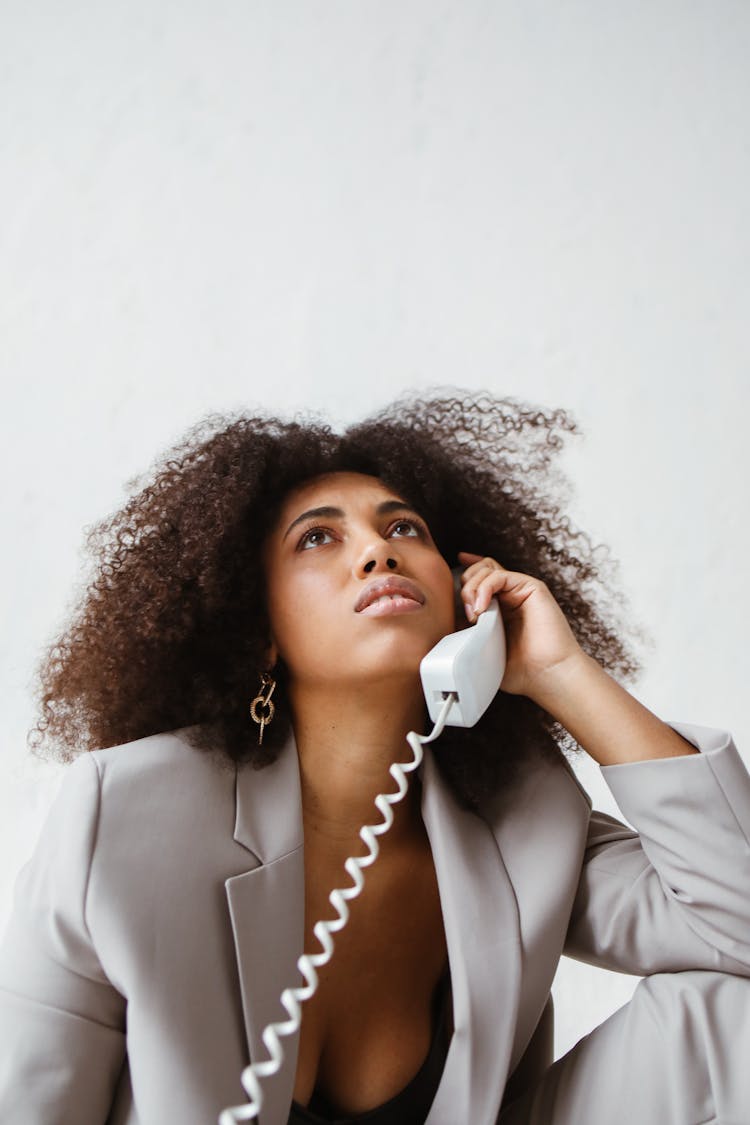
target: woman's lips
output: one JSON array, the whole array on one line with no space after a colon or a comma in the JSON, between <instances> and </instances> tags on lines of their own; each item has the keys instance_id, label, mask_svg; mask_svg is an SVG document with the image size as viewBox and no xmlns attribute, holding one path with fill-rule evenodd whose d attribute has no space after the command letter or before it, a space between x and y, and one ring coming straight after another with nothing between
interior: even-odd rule
<instances>
[{"instance_id":1,"label":"woman's lips","mask_svg":"<svg viewBox=\"0 0 750 1125\"><path fill-rule=\"evenodd\" d=\"M421 606L425 601L425 597L419 586L411 580L401 576L391 575L377 578L368 584L360 593L354 607L355 612L360 612L381 597L388 596L399 597L416 602Z\"/></svg>"},{"instance_id":2,"label":"woman's lips","mask_svg":"<svg viewBox=\"0 0 750 1125\"><path fill-rule=\"evenodd\" d=\"M405 596L398 595L383 595L359 611L361 615L372 616L376 617L409 613L422 609L422 604L416 600Z\"/></svg>"}]
</instances>

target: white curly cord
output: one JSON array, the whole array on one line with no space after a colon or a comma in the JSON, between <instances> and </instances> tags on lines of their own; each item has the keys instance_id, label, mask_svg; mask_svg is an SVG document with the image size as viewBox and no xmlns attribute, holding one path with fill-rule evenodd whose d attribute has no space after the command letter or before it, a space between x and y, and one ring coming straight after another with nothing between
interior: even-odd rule
<instances>
[{"instance_id":1,"label":"white curly cord","mask_svg":"<svg viewBox=\"0 0 750 1125\"><path fill-rule=\"evenodd\" d=\"M374 802L384 819L380 824L361 827L359 835L370 851L365 857L347 857L344 866L354 884L349 888L331 890L329 900L340 917L331 921L318 920L313 927L313 932L323 949L322 953L300 956L297 965L306 981L306 986L284 989L280 999L290 1018L286 1021L268 1024L262 1034L262 1040L270 1056L267 1060L249 1064L241 1073L241 1081L250 1099L249 1103L224 1109L218 1119L218 1125L234 1125L257 1118L262 1106L263 1096L259 1080L279 1072L283 1058L283 1050L279 1037L294 1034L302 1024L300 1003L310 998L318 987L317 967L325 965L333 956L334 942L330 934L342 930L350 917L347 901L358 897L364 885L363 868L372 864L380 852L376 837L388 831L395 819L391 806L403 799L409 786L405 775L420 767L423 757L422 745L432 741L442 732L451 706L456 698L455 693L448 693L432 731L427 737L410 731L406 736L413 753L413 760L408 763L392 763L388 769L398 786L398 792L377 795Z\"/></svg>"}]
</instances>

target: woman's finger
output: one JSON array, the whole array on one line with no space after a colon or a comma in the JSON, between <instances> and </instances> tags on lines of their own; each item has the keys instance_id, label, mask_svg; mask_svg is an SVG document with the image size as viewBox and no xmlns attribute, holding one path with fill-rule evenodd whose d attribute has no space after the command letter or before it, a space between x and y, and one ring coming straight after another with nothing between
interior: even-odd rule
<instances>
[{"instance_id":1,"label":"woman's finger","mask_svg":"<svg viewBox=\"0 0 750 1125\"><path fill-rule=\"evenodd\" d=\"M462 577L462 595L468 619L472 621L488 607L490 598L504 586L507 572L496 559L486 556L481 556L468 552L459 552L459 556L466 560L474 559Z\"/></svg>"}]
</instances>

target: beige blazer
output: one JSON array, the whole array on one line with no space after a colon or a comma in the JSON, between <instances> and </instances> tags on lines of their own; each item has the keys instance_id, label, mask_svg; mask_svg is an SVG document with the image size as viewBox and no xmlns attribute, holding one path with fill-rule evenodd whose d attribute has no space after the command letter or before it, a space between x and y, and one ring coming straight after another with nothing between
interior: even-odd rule
<instances>
[{"instance_id":1,"label":"beige blazer","mask_svg":"<svg viewBox=\"0 0 750 1125\"><path fill-rule=\"evenodd\" d=\"M278 999L283 988L301 980L295 964L303 949L303 844L297 752L292 737L275 763L264 769L236 768L191 748L180 729L82 756L67 771L32 858L18 877L14 907L0 950L0 1120L5 1125L211 1125L223 1107L246 1101L239 1077L248 1060L267 1057L260 1036L267 1022L286 1017ZM672 722L702 754L607 767L601 770L622 811L641 834L596 811L565 761L532 764L510 800L489 802L480 816L460 809L437 769L429 745L421 769L423 815L434 855L450 959L455 1031L428 1125L493 1125L511 1073L534 1077L551 1061L550 989L561 953L636 975L701 967L750 976L750 778L727 731ZM261 1125L284 1125L292 1098L297 1042L286 1039L283 1070L267 1083Z\"/></svg>"}]
</instances>

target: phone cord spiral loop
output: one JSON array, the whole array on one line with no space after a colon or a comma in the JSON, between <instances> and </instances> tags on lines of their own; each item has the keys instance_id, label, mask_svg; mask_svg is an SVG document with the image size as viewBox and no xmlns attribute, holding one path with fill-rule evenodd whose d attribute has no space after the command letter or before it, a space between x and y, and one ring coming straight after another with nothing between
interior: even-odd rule
<instances>
[{"instance_id":1,"label":"phone cord spiral loop","mask_svg":"<svg viewBox=\"0 0 750 1125\"><path fill-rule=\"evenodd\" d=\"M250 1064L242 1071L241 1082L250 1099L248 1103L224 1109L218 1119L218 1125L234 1125L257 1118L262 1106L263 1096L259 1080L278 1073L283 1059L283 1049L279 1037L293 1035L301 1025L301 1004L315 993L319 979L316 969L324 965L331 959L334 949L332 934L344 928L350 916L347 902L360 894L364 884L362 869L372 864L380 852L376 837L388 831L395 819L391 806L403 799L408 789L406 774L418 768L423 758L422 745L434 740L442 733L449 710L456 696L448 693L431 733L425 736L412 731L406 736L413 753L413 761L406 763L392 763L388 770L398 785L398 792L377 795L374 802L383 817L381 824L362 826L359 835L370 851L365 857L347 857L344 866L353 883L350 887L333 889L329 895L329 900L338 913L338 918L328 921L318 920L312 929L323 950L320 954L300 955L297 965L306 982L305 986L283 989L281 1001L290 1018L286 1021L267 1024L261 1036L269 1055L269 1059Z\"/></svg>"}]
</instances>

